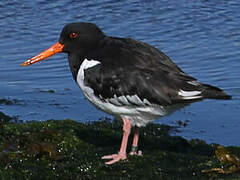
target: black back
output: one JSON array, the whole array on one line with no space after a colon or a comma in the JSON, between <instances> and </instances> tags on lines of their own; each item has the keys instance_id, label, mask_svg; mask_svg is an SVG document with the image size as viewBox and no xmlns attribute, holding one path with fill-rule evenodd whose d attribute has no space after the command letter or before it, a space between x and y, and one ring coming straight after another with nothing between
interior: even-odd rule
<instances>
[{"instance_id":1,"label":"black back","mask_svg":"<svg viewBox=\"0 0 240 180\"><path fill-rule=\"evenodd\" d=\"M188 91L201 91L201 98L210 98L229 99L231 96L226 95L222 90L216 87L197 82L196 79L183 72L169 57L159 50L145 43L128 38L118 38L105 36L103 32L96 26L94 24L84 23L74 23L66 26L63 30L59 41L64 44L65 44L64 51L68 53L69 64L75 80L76 80L78 71L84 59L100 61L98 65L85 70L85 84L94 90L95 95L104 99L111 98L115 96L137 95L142 100L147 99L150 103L162 105L170 105L176 103L185 103L192 100L191 98L187 99L179 95L179 90ZM80 33L78 38L72 39L67 36L72 32Z\"/></svg>"}]
</instances>

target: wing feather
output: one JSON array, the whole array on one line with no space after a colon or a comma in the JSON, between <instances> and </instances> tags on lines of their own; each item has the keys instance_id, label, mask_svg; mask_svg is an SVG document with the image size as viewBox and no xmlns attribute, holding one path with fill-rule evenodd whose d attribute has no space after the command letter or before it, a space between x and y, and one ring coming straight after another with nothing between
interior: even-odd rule
<instances>
[{"instance_id":1,"label":"wing feather","mask_svg":"<svg viewBox=\"0 0 240 180\"><path fill-rule=\"evenodd\" d=\"M117 105L123 105L132 104L141 106L154 104L161 105L170 105L177 102L185 102L194 99L201 99L201 92L203 88L200 83L197 82L196 79L186 74L175 64L171 60L171 59L162 52L155 48L147 44L135 40L129 39L113 38L105 42L104 48L90 53L88 59L95 59L101 62L101 63L91 68L85 69L85 84L94 90L95 95L111 102Z\"/></svg>"}]
</instances>

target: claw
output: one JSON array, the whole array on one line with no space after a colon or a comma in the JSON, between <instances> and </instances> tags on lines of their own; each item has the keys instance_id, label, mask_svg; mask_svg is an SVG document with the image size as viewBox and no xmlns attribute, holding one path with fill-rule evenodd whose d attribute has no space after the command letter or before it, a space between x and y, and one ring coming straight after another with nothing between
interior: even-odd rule
<instances>
[{"instance_id":1,"label":"claw","mask_svg":"<svg viewBox=\"0 0 240 180\"><path fill-rule=\"evenodd\" d=\"M112 160L105 163L105 164L109 164L107 165L112 164L121 160L123 160L127 158L128 157L124 154L113 154L111 155L107 155L102 157L102 159L112 159Z\"/></svg>"},{"instance_id":2,"label":"claw","mask_svg":"<svg viewBox=\"0 0 240 180\"><path fill-rule=\"evenodd\" d=\"M131 155L143 156L143 154L141 150L136 151L138 152L134 151L132 151L128 154Z\"/></svg>"}]
</instances>

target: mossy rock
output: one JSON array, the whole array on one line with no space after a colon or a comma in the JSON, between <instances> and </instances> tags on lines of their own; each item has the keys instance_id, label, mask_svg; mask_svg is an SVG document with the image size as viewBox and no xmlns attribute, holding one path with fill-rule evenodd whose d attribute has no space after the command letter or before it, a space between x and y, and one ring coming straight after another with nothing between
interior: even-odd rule
<instances>
[{"instance_id":1,"label":"mossy rock","mask_svg":"<svg viewBox=\"0 0 240 180\"><path fill-rule=\"evenodd\" d=\"M122 133L121 123L117 121L112 122L108 120L99 121L92 123L81 123L71 120L50 120L43 122L13 123L3 124L0 130L1 134L0 139L0 179L100 179L158 179L162 180L211 179L236 179L240 178L240 173L234 173L226 175L213 173L207 174L202 172L202 170L225 166L215 156L215 151L218 145L209 145L200 140L193 140L189 141L177 136L169 136L169 131L175 129L168 126L151 124L141 130L140 149L143 150L143 156L129 156L126 160L110 165L105 165L101 157L106 154L116 153L120 145ZM228 151L239 154L240 148L236 147L228 147Z\"/></svg>"},{"instance_id":2,"label":"mossy rock","mask_svg":"<svg viewBox=\"0 0 240 180\"><path fill-rule=\"evenodd\" d=\"M1 124L2 123L4 123L11 122L9 121L13 119L11 117L4 114L5 113L0 112L0 126Z\"/></svg>"}]
</instances>

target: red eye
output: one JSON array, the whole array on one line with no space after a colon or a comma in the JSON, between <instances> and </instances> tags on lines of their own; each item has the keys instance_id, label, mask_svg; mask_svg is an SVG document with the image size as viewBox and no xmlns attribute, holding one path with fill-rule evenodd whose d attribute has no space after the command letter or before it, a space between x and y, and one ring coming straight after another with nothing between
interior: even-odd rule
<instances>
[{"instance_id":1,"label":"red eye","mask_svg":"<svg viewBox=\"0 0 240 180\"><path fill-rule=\"evenodd\" d=\"M73 39L74 38L78 37L78 34L73 32L69 34L69 37Z\"/></svg>"}]
</instances>

